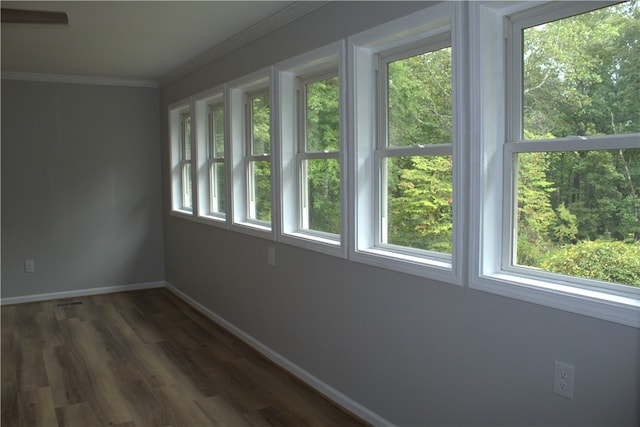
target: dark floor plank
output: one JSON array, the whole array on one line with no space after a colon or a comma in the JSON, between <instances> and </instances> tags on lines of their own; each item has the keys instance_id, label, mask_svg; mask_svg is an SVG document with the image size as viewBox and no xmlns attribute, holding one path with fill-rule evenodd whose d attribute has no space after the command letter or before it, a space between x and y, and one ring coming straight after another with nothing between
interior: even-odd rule
<instances>
[{"instance_id":1,"label":"dark floor plank","mask_svg":"<svg viewBox=\"0 0 640 427\"><path fill-rule=\"evenodd\" d=\"M178 386L173 385L171 386L162 386L158 388L160 398L167 408L172 408L173 426L177 427L182 426L186 427L199 426L208 426L212 424L200 407L194 402L202 396L198 393L188 392Z\"/></svg>"},{"instance_id":2,"label":"dark floor plank","mask_svg":"<svg viewBox=\"0 0 640 427\"><path fill-rule=\"evenodd\" d=\"M12 334L16 333L16 327L15 323L16 313L16 305L9 305L0 307L0 322L1 334L3 335L8 333Z\"/></svg>"},{"instance_id":3,"label":"dark floor plank","mask_svg":"<svg viewBox=\"0 0 640 427\"><path fill-rule=\"evenodd\" d=\"M38 337L40 333L39 327L35 321L35 316L41 309L41 303L30 303L28 304L20 304L15 306L15 314L13 328L12 332L17 339L24 339Z\"/></svg>"},{"instance_id":4,"label":"dark floor plank","mask_svg":"<svg viewBox=\"0 0 640 427\"><path fill-rule=\"evenodd\" d=\"M38 426L49 427L58 425L55 408L54 407L51 392L49 387L44 387L35 390L20 392L18 396L19 406L22 420L21 424L27 426Z\"/></svg>"},{"instance_id":5,"label":"dark floor plank","mask_svg":"<svg viewBox=\"0 0 640 427\"><path fill-rule=\"evenodd\" d=\"M95 415L102 423L110 426L116 424L124 423L132 420L128 406L112 373L107 361L102 361L91 364L90 375L88 385L89 391L86 396L86 400L90 405Z\"/></svg>"},{"instance_id":6,"label":"dark floor plank","mask_svg":"<svg viewBox=\"0 0 640 427\"><path fill-rule=\"evenodd\" d=\"M53 310L48 310L35 313L34 319L39 330L39 337L43 346L55 347L64 344L64 338L61 330L60 329L60 324L57 320Z\"/></svg>"},{"instance_id":7,"label":"dark floor plank","mask_svg":"<svg viewBox=\"0 0 640 427\"><path fill-rule=\"evenodd\" d=\"M18 388L15 382L11 381L2 381L1 386L1 400L2 398L0 409L0 425L5 426L17 426L22 423L23 415L20 410L18 400Z\"/></svg>"},{"instance_id":8,"label":"dark floor plank","mask_svg":"<svg viewBox=\"0 0 640 427\"><path fill-rule=\"evenodd\" d=\"M24 338L16 341L16 353L15 368L17 383L19 390L24 391L32 390L48 386L49 384L48 376L46 371L42 354L42 348L40 339L33 336L30 338Z\"/></svg>"},{"instance_id":9,"label":"dark floor plank","mask_svg":"<svg viewBox=\"0 0 640 427\"><path fill-rule=\"evenodd\" d=\"M120 393L126 403L127 409L136 425L143 426L167 426L172 424L163 405L162 399L159 398L153 387L136 368L132 365L130 361L117 360L109 363L109 367L118 386Z\"/></svg>"},{"instance_id":10,"label":"dark floor plank","mask_svg":"<svg viewBox=\"0 0 640 427\"><path fill-rule=\"evenodd\" d=\"M152 313L149 317L157 329L163 331L163 337L169 342L173 343L174 345L188 349L196 349L204 346L189 335L185 334L176 324L175 321L171 320L165 313Z\"/></svg>"},{"instance_id":11,"label":"dark floor plank","mask_svg":"<svg viewBox=\"0 0 640 427\"><path fill-rule=\"evenodd\" d=\"M18 355L15 343L14 335L10 333L1 334L0 343L1 347L0 356L0 365L1 373L0 378L2 382L11 382L16 384L17 380L16 359Z\"/></svg>"},{"instance_id":12,"label":"dark floor plank","mask_svg":"<svg viewBox=\"0 0 640 427\"><path fill-rule=\"evenodd\" d=\"M365 424L349 415L270 362L246 344L165 289L92 296L2 307L2 426L32 425L145 427L212 426L361 426Z\"/></svg>"},{"instance_id":13,"label":"dark floor plank","mask_svg":"<svg viewBox=\"0 0 640 427\"><path fill-rule=\"evenodd\" d=\"M135 307L119 307L118 310L120 314L128 326L140 339L143 343L155 343L164 341L166 338L163 332L156 323L152 322L147 316L142 313Z\"/></svg>"},{"instance_id":14,"label":"dark floor plank","mask_svg":"<svg viewBox=\"0 0 640 427\"><path fill-rule=\"evenodd\" d=\"M204 398L196 401L196 403L206 415L213 425L236 427L251 427L250 422L234 409L234 407L221 395Z\"/></svg>"},{"instance_id":15,"label":"dark floor plank","mask_svg":"<svg viewBox=\"0 0 640 427\"><path fill-rule=\"evenodd\" d=\"M92 321L81 321L76 318L66 320L66 326L69 331L69 339L67 344L68 348L72 348L83 360L91 362L109 360L109 352L102 339L102 337L93 325Z\"/></svg>"},{"instance_id":16,"label":"dark floor plank","mask_svg":"<svg viewBox=\"0 0 640 427\"><path fill-rule=\"evenodd\" d=\"M103 423L97 416L89 403L85 402L79 403L67 406L56 408L57 419L59 427L77 427L81 426L102 427L108 427L108 424Z\"/></svg>"},{"instance_id":17,"label":"dark floor plank","mask_svg":"<svg viewBox=\"0 0 640 427\"><path fill-rule=\"evenodd\" d=\"M55 407L57 408L84 402L89 389L87 382L89 374L86 368L85 361L79 357L77 353L70 348L70 344L57 347L47 348L42 349L46 370L50 385Z\"/></svg>"},{"instance_id":18,"label":"dark floor plank","mask_svg":"<svg viewBox=\"0 0 640 427\"><path fill-rule=\"evenodd\" d=\"M202 365L198 363L197 359L195 360L190 356L191 350L184 350L177 348L172 344L168 342L164 342L156 345L161 352L176 366L178 367L182 373L200 393L200 397L211 396L219 394L223 391L219 385L202 369Z\"/></svg>"}]
</instances>

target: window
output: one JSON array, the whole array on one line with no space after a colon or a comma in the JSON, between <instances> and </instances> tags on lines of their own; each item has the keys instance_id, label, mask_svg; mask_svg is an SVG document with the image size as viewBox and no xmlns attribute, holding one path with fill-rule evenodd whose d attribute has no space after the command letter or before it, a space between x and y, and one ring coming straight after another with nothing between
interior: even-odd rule
<instances>
[{"instance_id":1,"label":"window","mask_svg":"<svg viewBox=\"0 0 640 427\"><path fill-rule=\"evenodd\" d=\"M218 88L195 97L196 120L197 130L196 134L197 148L199 207L198 212L199 216L218 223L226 224L227 204L228 197L227 192L226 164L225 111L223 88Z\"/></svg>"},{"instance_id":2,"label":"window","mask_svg":"<svg viewBox=\"0 0 640 427\"><path fill-rule=\"evenodd\" d=\"M355 211L356 246L352 255L354 259L411 273L460 284L461 267L455 254L461 234L455 217L462 207L456 195L461 172L458 165L460 144L456 139L461 133L454 115L460 94L457 90L455 74L457 29L453 17L462 5L445 4L429 8L429 13L422 16L418 14L352 38L353 76L357 76L352 97L355 106L354 123L356 150L356 199ZM377 88L372 95L369 87Z\"/></svg>"},{"instance_id":3,"label":"window","mask_svg":"<svg viewBox=\"0 0 640 427\"><path fill-rule=\"evenodd\" d=\"M339 150L340 146L339 127L339 79L335 74L300 81L299 102L299 122L302 126L300 132L299 142L298 165L301 200L300 209L300 229L339 236L341 230L340 199L340 173Z\"/></svg>"},{"instance_id":4,"label":"window","mask_svg":"<svg viewBox=\"0 0 640 427\"><path fill-rule=\"evenodd\" d=\"M178 105L170 107L169 117L170 121L171 154L172 172L172 211L177 212L193 214L193 174L191 122L191 113L190 104L184 102Z\"/></svg>"},{"instance_id":5,"label":"window","mask_svg":"<svg viewBox=\"0 0 640 427\"><path fill-rule=\"evenodd\" d=\"M233 158L233 226L240 231L272 237L272 199L273 195L271 111L270 72L263 71L237 81L231 85L231 143Z\"/></svg>"},{"instance_id":6,"label":"window","mask_svg":"<svg viewBox=\"0 0 640 427\"><path fill-rule=\"evenodd\" d=\"M247 219L267 223L271 222L271 162L270 157L271 151L270 116L270 97L268 93L247 95L246 105L246 149L248 153L245 157L248 180L247 190L248 206L249 206Z\"/></svg>"},{"instance_id":7,"label":"window","mask_svg":"<svg viewBox=\"0 0 640 427\"><path fill-rule=\"evenodd\" d=\"M278 65L279 91L279 110L281 151L282 199L282 241L339 256L346 256L343 228L346 223L343 184L344 180L344 155L341 122L341 99L344 95L340 69L345 63L339 59L344 55L343 43L335 43Z\"/></svg>"},{"instance_id":8,"label":"window","mask_svg":"<svg viewBox=\"0 0 640 427\"><path fill-rule=\"evenodd\" d=\"M640 70L637 66L638 39L632 31L640 9L637 1L605 6L589 4L552 4L508 14L507 51L496 50L478 63L486 69L498 56L506 59L504 137L490 129L483 134L485 164L501 165L493 171L484 170L482 188L483 205L479 268L481 273L474 286L562 308L628 323L636 323L640 282L640 220L638 216L640 177L640 112L637 101ZM488 107L481 123L488 124L500 116L499 94ZM496 19L501 14L484 7L483 12ZM483 34L490 38L495 31L487 23ZM490 222L491 216L501 218L501 228ZM491 182L495 179L503 183L501 193ZM495 84L486 80L480 83L485 89ZM491 240L494 233L503 237L499 243Z\"/></svg>"},{"instance_id":9,"label":"window","mask_svg":"<svg viewBox=\"0 0 640 427\"><path fill-rule=\"evenodd\" d=\"M394 251L420 254L423 250L425 255L442 258L449 261L452 250L452 123L451 48L442 46L449 41L430 46L433 50L408 56L404 53L381 58L379 86L380 105L381 109L379 113L380 129L377 148L374 155L380 178L376 180L379 212L376 219L379 223L376 246Z\"/></svg>"},{"instance_id":10,"label":"window","mask_svg":"<svg viewBox=\"0 0 640 427\"><path fill-rule=\"evenodd\" d=\"M228 227L233 230L380 267L639 327L640 297L640 107L637 21L640 14L640 0L621 2L444 2L277 64L169 107L172 214Z\"/></svg>"}]
</instances>

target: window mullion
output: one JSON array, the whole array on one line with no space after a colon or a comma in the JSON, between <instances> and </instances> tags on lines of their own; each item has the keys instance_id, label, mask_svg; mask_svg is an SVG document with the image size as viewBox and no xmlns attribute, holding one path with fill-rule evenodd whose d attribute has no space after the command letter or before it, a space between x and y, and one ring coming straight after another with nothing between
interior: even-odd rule
<instances>
[{"instance_id":1,"label":"window mullion","mask_svg":"<svg viewBox=\"0 0 640 427\"><path fill-rule=\"evenodd\" d=\"M325 151L323 152L306 152L298 153L297 156L298 160L318 160L335 159L339 159L339 151Z\"/></svg>"},{"instance_id":2,"label":"window mullion","mask_svg":"<svg viewBox=\"0 0 640 427\"><path fill-rule=\"evenodd\" d=\"M551 152L574 151L602 150L611 149L636 149L640 147L640 134L622 134L620 135L592 136L586 137L571 137L536 140L522 140L515 142L508 142L504 145L509 145L511 150L516 153L529 152Z\"/></svg>"}]
</instances>

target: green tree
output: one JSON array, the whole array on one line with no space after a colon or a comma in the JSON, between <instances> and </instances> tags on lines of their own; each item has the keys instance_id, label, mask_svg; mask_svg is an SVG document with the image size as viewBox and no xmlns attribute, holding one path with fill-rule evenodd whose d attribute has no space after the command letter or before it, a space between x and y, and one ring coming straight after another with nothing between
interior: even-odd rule
<instances>
[{"instance_id":1,"label":"green tree","mask_svg":"<svg viewBox=\"0 0 640 427\"><path fill-rule=\"evenodd\" d=\"M608 264L618 262L616 256L603 255L615 250L637 257L637 252L626 250L636 246L640 235L638 192L640 180L640 149L610 150L585 150L531 154L518 157L518 263L582 277L589 277L629 284L636 283L620 274L604 276L605 272L622 266L622 270L634 268L630 263ZM526 29L523 33L524 72L523 105L524 139L549 139L574 136L578 140L582 136L626 134L640 131L640 8L635 0ZM561 262L561 258L571 259L577 252L584 256L587 249L599 254L600 263ZM549 253L555 255L552 263Z\"/></svg>"},{"instance_id":2,"label":"green tree","mask_svg":"<svg viewBox=\"0 0 640 427\"><path fill-rule=\"evenodd\" d=\"M336 151L340 150L339 119L339 81L338 76L306 84L306 150L314 152ZM337 159L307 161L307 184L309 211L309 229L336 234L341 232L340 165Z\"/></svg>"},{"instance_id":3,"label":"green tree","mask_svg":"<svg viewBox=\"0 0 640 427\"><path fill-rule=\"evenodd\" d=\"M406 158L388 159L387 163L399 163L403 165L389 168L398 171L397 178L389 189L388 223L389 243L416 248L425 249L447 253L451 253L452 247L452 182L451 178L452 158L448 156L420 157L415 156Z\"/></svg>"},{"instance_id":4,"label":"green tree","mask_svg":"<svg viewBox=\"0 0 640 427\"><path fill-rule=\"evenodd\" d=\"M553 183L548 180L546 175L549 165L549 158L548 153L523 153L518 156L517 232L517 263L521 265L535 265L542 254L549 249L550 242L549 233L556 224L556 216L551 206L550 197L554 190Z\"/></svg>"},{"instance_id":5,"label":"green tree","mask_svg":"<svg viewBox=\"0 0 640 427\"><path fill-rule=\"evenodd\" d=\"M271 150L270 121L270 98L268 94L257 96L252 98L252 145L251 150L253 155L270 154ZM255 198L255 219L268 222L271 222L271 201L272 197L271 184L271 161L254 161L252 170L254 183L254 193L250 196Z\"/></svg>"},{"instance_id":6,"label":"green tree","mask_svg":"<svg viewBox=\"0 0 640 427\"><path fill-rule=\"evenodd\" d=\"M447 253L452 252L452 158L448 156L406 156L386 158L388 243ZM409 57L389 63L387 68L388 76L388 143L389 147L447 144L452 143L452 87L451 48L446 48Z\"/></svg>"},{"instance_id":7,"label":"green tree","mask_svg":"<svg viewBox=\"0 0 640 427\"><path fill-rule=\"evenodd\" d=\"M578 233L578 229L576 222L577 217L566 208L564 204L560 204L556 210L557 218L556 224L553 230L554 236L559 243L563 244L569 242L574 242Z\"/></svg>"},{"instance_id":8,"label":"green tree","mask_svg":"<svg viewBox=\"0 0 640 427\"><path fill-rule=\"evenodd\" d=\"M585 241L572 245L568 245L551 252L543 261L541 265L545 270L568 275L635 286L640 286L640 243L629 244L615 241Z\"/></svg>"},{"instance_id":9,"label":"green tree","mask_svg":"<svg viewBox=\"0 0 640 427\"><path fill-rule=\"evenodd\" d=\"M639 22L640 8L637 0L533 27L524 31L524 117L525 129L536 135L550 134L554 137L640 132L640 107L637 102L640 79L639 75L640 27Z\"/></svg>"}]
</instances>

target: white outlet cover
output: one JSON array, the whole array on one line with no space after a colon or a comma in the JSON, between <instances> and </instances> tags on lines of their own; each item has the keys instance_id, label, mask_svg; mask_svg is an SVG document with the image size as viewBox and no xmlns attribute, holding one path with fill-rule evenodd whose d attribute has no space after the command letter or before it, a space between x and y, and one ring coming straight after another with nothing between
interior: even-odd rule
<instances>
[{"instance_id":1,"label":"white outlet cover","mask_svg":"<svg viewBox=\"0 0 640 427\"><path fill-rule=\"evenodd\" d=\"M25 260L24 264L25 272L27 273L31 273L35 272L35 264L34 260Z\"/></svg>"},{"instance_id":2,"label":"white outlet cover","mask_svg":"<svg viewBox=\"0 0 640 427\"><path fill-rule=\"evenodd\" d=\"M574 388L575 372L574 366L561 362L555 360L554 371L553 393L554 393L569 399L573 399Z\"/></svg>"}]
</instances>

